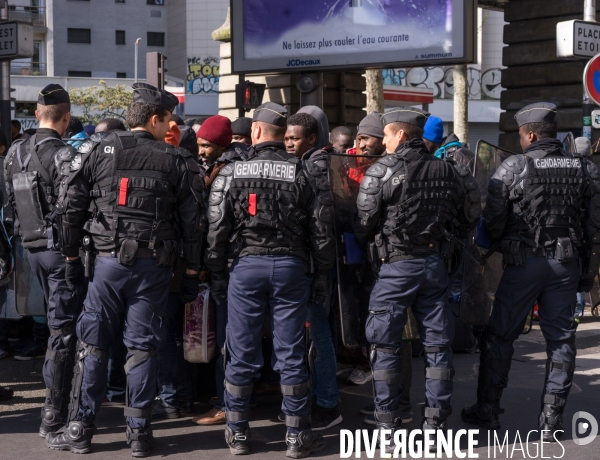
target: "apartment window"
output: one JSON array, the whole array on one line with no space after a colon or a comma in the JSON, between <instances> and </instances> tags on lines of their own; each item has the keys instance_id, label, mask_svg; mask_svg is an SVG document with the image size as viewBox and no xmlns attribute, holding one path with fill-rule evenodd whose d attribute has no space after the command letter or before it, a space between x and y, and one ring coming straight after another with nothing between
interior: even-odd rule
<instances>
[{"instance_id":1,"label":"apartment window","mask_svg":"<svg viewBox=\"0 0 600 460\"><path fill-rule=\"evenodd\" d=\"M125 45L125 31L123 30L116 30L116 45Z\"/></svg>"},{"instance_id":2,"label":"apartment window","mask_svg":"<svg viewBox=\"0 0 600 460\"><path fill-rule=\"evenodd\" d=\"M165 0L147 0L147 5L164 5Z\"/></svg>"},{"instance_id":3,"label":"apartment window","mask_svg":"<svg viewBox=\"0 0 600 460\"><path fill-rule=\"evenodd\" d=\"M91 78L92 76L92 72L90 71L68 71L68 76L71 77L87 77Z\"/></svg>"},{"instance_id":4,"label":"apartment window","mask_svg":"<svg viewBox=\"0 0 600 460\"><path fill-rule=\"evenodd\" d=\"M116 74L116 78L127 78L126 76L126 72L117 72Z\"/></svg>"},{"instance_id":5,"label":"apartment window","mask_svg":"<svg viewBox=\"0 0 600 460\"><path fill-rule=\"evenodd\" d=\"M147 45L149 46L164 47L165 37L165 33L161 32L147 32Z\"/></svg>"},{"instance_id":6,"label":"apartment window","mask_svg":"<svg viewBox=\"0 0 600 460\"><path fill-rule=\"evenodd\" d=\"M68 28L68 43L78 43L91 44L91 29L82 29Z\"/></svg>"}]
</instances>

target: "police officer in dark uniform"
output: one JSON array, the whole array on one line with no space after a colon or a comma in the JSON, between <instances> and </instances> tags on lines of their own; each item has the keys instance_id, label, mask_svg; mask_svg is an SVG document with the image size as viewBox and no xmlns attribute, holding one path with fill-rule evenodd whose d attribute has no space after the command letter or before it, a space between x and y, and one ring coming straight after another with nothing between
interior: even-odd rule
<instances>
[{"instance_id":1,"label":"police officer in dark uniform","mask_svg":"<svg viewBox=\"0 0 600 460\"><path fill-rule=\"evenodd\" d=\"M333 231L332 196L328 182L320 169L313 169L285 151L283 140L286 129L286 109L269 101L256 109L253 119L252 132L253 145L246 161L237 161L224 167L213 183L209 198L209 224L207 266L211 271L213 293L217 296L227 290L228 310L225 398L227 422L225 438L233 454L249 454L249 403L254 377L262 366L261 341L264 321L267 314L273 327L274 348L277 359L275 369L280 373L283 398L282 409L286 416L287 434L287 457L300 458L322 450L325 445L323 438L312 433L309 422L309 396L308 377L305 360L304 329L309 298L305 280L310 256L315 270L310 301L324 305L329 301L329 273L335 258ZM231 268L227 273L228 259L234 259Z\"/></svg>"},{"instance_id":2,"label":"police officer in dark uniform","mask_svg":"<svg viewBox=\"0 0 600 460\"><path fill-rule=\"evenodd\" d=\"M127 441L134 457L146 457L154 443L150 424L153 400L157 392L157 351L165 340L164 316L172 275L172 268L181 251L186 263L186 271L180 291L183 303L197 298L203 228L204 184L197 162L187 150L170 146L162 141L168 131L171 112L179 102L174 95L143 83L133 84L133 101L126 113L131 132L115 131L103 139L82 144L75 159L68 166L68 175L63 179L67 186L59 192L58 208L62 211L63 251L69 264L82 264L78 257L84 231L91 235L97 256L83 311L77 322L78 347L68 425L59 431L48 435L46 442L49 448L80 453L90 452L94 423L106 390L108 351L124 321L124 342L128 349L126 366L127 382L125 412L127 423Z\"/></svg>"},{"instance_id":3,"label":"police officer in dark uniform","mask_svg":"<svg viewBox=\"0 0 600 460\"><path fill-rule=\"evenodd\" d=\"M456 237L473 229L481 214L480 195L476 182L463 164L440 160L429 153L422 140L423 128L428 114L414 107L400 107L382 115L387 154L370 168L361 183L357 202L359 219L355 224L356 238L365 246L369 243L371 258L382 262L371 296L365 336L371 344L370 354L375 394L375 418L380 429L398 430L401 426L400 398L404 389L401 383L401 361L402 335L407 319L407 308L411 306L420 326L420 333L425 349L426 375L426 403L423 409L422 429L447 429L446 420L451 413L450 399L453 387L453 359L451 347L454 336L454 314L448 302L449 277L444 260L451 256Z\"/></svg>"},{"instance_id":4,"label":"police officer in dark uniform","mask_svg":"<svg viewBox=\"0 0 600 460\"><path fill-rule=\"evenodd\" d=\"M66 276L70 269L59 249L60 220L57 215L56 199L60 177L55 157L68 164L75 157L75 150L60 140L70 121L70 101L68 93L58 84L50 84L39 93L36 115L40 122L40 126L35 135L28 139L16 141L9 150L5 164L5 174L8 199L15 213L15 234L20 234L22 246L28 249L31 268L36 275L42 287L47 307L48 324L50 333L43 370L46 394L39 434L44 438L48 432L61 428L66 421L76 344L75 323L80 312L84 296L85 282L82 271L69 280Z\"/></svg>"},{"instance_id":5,"label":"police officer in dark uniform","mask_svg":"<svg viewBox=\"0 0 600 460\"><path fill-rule=\"evenodd\" d=\"M541 400L539 425L544 441L554 441L562 429L562 415L572 383L576 354L575 337L576 325L573 318L577 291L590 291L598 266L600 235L600 212L598 201L600 190L600 173L593 163L581 155L566 152L557 138L556 105L548 103L536 103L525 107L516 114L523 154L511 156L504 161L490 180L486 206L483 219L492 241L503 253L505 269L496 293L494 305L481 351L477 397L477 403L463 410L462 417L464 421L493 429L499 428L500 398L508 383L508 375L514 350L513 343L522 331L529 311L538 300L540 326L547 343L547 355L545 385Z\"/></svg>"}]
</instances>

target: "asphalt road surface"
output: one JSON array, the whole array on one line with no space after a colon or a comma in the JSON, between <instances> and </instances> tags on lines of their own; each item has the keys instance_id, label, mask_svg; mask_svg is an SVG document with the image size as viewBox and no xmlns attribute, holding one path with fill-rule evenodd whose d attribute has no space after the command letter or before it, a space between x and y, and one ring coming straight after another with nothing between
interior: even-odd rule
<instances>
[{"instance_id":1,"label":"asphalt road surface","mask_svg":"<svg viewBox=\"0 0 600 460\"><path fill-rule=\"evenodd\" d=\"M558 458L584 460L597 460L600 456L600 438L584 445L578 445L574 441L592 433L600 418L600 396L596 392L600 387L600 319L587 316L581 324L577 334L578 356L575 380L564 416L565 432L560 444L544 444L541 453L539 434L530 430L536 430L545 368L545 344L540 330L535 326L530 334L522 336L517 342L511 370L509 388L505 391L502 404L506 411L501 417L502 429L496 434L500 445L506 439L507 443L501 449L485 429L473 437L478 443L472 450L482 458ZM74 454L49 450L37 433L43 394L41 379L41 361L18 362L9 358L0 361L0 385L13 387L17 396L10 401L0 403L0 460L17 459L72 459ZM157 442L152 457L168 457L176 459L211 459L232 458L224 441L223 426L201 427L190 424L190 417L152 423ZM264 459L285 459L285 427L277 421L281 399L278 395L260 398L251 424L253 441L251 458ZM371 383L360 386L346 386L344 379L339 379L343 423L323 433L327 441L327 447L315 458L340 459L340 430L361 430L373 427L363 423L359 409L373 401ZM108 406L103 408L96 421L98 430L93 440L93 452L85 458L118 460L130 458L130 450L125 441L125 426L121 406ZM456 354L453 402L454 412L449 421L449 427L454 430L474 428L460 421L460 408L475 402L479 354ZM406 430L419 429L424 388L423 363L421 358L413 358L413 386L411 394L415 418ZM576 428L579 434L574 435L572 420L575 412L588 412L594 420L579 419ZM461 438L461 452L467 454L467 435ZM209 408L205 403L198 406L198 413ZM380 451L375 450L375 458L380 458ZM368 458L364 450L359 458Z\"/></svg>"}]
</instances>

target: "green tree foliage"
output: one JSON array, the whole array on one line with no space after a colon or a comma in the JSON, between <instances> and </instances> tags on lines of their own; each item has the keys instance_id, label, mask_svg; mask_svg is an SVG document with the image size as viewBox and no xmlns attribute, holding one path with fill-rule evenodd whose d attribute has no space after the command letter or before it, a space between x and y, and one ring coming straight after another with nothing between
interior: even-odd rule
<instances>
[{"instance_id":1,"label":"green tree foliage","mask_svg":"<svg viewBox=\"0 0 600 460\"><path fill-rule=\"evenodd\" d=\"M85 88L70 88L69 93L72 105L82 110L83 114L78 116L83 124L95 124L102 119L107 118L117 118L124 121L126 117L126 110L132 101L133 93L124 85L118 85L115 87L108 87L105 81L100 80L99 85Z\"/></svg>"}]
</instances>

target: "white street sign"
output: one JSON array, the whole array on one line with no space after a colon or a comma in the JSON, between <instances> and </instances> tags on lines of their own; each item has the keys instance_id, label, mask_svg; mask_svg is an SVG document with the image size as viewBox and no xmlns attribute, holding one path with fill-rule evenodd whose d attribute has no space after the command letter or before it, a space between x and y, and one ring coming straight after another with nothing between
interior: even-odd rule
<instances>
[{"instance_id":1,"label":"white street sign","mask_svg":"<svg viewBox=\"0 0 600 460\"><path fill-rule=\"evenodd\" d=\"M33 27L30 23L14 22L8 22L0 23L0 60L19 58L25 58L33 56Z\"/></svg>"},{"instance_id":2,"label":"white street sign","mask_svg":"<svg viewBox=\"0 0 600 460\"><path fill-rule=\"evenodd\" d=\"M590 58L600 53L600 23L591 22L587 22L580 20L572 20L557 23L557 57L565 58L572 57L579 57Z\"/></svg>"}]
</instances>

